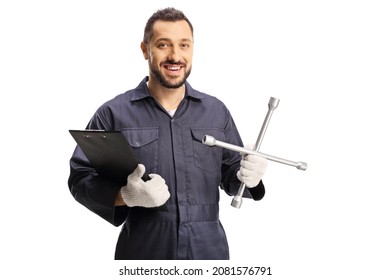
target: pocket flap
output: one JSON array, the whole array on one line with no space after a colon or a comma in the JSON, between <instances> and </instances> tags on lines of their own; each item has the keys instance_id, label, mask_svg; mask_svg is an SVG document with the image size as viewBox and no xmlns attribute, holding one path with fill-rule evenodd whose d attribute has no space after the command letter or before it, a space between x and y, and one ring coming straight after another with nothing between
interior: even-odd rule
<instances>
[{"instance_id":1,"label":"pocket flap","mask_svg":"<svg viewBox=\"0 0 390 280\"><path fill-rule=\"evenodd\" d=\"M131 146L136 148L141 147L150 143L158 139L158 128L137 128L135 129L127 129L122 131Z\"/></svg>"}]
</instances>

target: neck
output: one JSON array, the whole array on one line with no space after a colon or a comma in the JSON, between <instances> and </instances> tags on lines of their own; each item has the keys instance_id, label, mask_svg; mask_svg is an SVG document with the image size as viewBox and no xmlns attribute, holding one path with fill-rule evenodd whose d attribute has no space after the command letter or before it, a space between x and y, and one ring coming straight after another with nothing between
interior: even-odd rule
<instances>
[{"instance_id":1,"label":"neck","mask_svg":"<svg viewBox=\"0 0 390 280\"><path fill-rule=\"evenodd\" d=\"M162 106L167 110L173 110L177 108L184 97L185 93L185 85L184 85L179 88L172 89L164 87L157 83L155 83L149 80L147 84L149 91L151 94L160 104Z\"/></svg>"}]
</instances>

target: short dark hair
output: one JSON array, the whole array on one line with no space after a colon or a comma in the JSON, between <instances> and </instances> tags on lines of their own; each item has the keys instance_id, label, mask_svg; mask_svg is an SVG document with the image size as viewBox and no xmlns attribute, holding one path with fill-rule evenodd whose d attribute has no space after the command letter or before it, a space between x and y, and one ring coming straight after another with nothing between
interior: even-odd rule
<instances>
[{"instance_id":1,"label":"short dark hair","mask_svg":"<svg viewBox=\"0 0 390 280\"><path fill-rule=\"evenodd\" d=\"M193 33L193 27L191 23L187 17L185 16L183 12L174 8L170 7L170 8L161 9L154 13L148 20L145 27L144 32L143 42L146 44L149 43L153 35L153 26L155 22L159 20L164 21L168 21L173 22L183 20L185 20L188 24L191 30L192 35Z\"/></svg>"}]
</instances>

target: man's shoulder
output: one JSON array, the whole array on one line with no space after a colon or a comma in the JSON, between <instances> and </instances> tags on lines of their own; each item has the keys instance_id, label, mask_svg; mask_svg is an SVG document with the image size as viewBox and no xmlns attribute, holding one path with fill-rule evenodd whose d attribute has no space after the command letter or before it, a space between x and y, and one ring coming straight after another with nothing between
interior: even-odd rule
<instances>
[{"instance_id":1,"label":"man's shoulder","mask_svg":"<svg viewBox=\"0 0 390 280\"><path fill-rule=\"evenodd\" d=\"M130 102L132 93L133 90L129 90L125 92L124 93L118 94L112 98L103 103L98 109L98 111L107 110L117 109L119 107L123 106L128 103Z\"/></svg>"},{"instance_id":2,"label":"man's shoulder","mask_svg":"<svg viewBox=\"0 0 390 280\"><path fill-rule=\"evenodd\" d=\"M191 97L205 102L206 103L218 105L217 104L224 106L224 103L217 97L211 94L203 92L204 91L197 90L193 88L188 84L187 83L188 89L187 94Z\"/></svg>"},{"instance_id":3,"label":"man's shoulder","mask_svg":"<svg viewBox=\"0 0 390 280\"><path fill-rule=\"evenodd\" d=\"M149 96L148 92L144 88L146 84L145 84L143 80L138 86L132 89L130 89L122 93L118 94L109 100L104 103L103 103L102 107L122 106L131 103L131 101Z\"/></svg>"}]
</instances>

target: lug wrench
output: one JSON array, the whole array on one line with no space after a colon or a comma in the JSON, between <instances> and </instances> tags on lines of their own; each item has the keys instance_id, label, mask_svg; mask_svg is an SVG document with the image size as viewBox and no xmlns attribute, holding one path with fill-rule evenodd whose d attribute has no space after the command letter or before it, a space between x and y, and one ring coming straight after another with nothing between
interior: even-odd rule
<instances>
[{"instance_id":1,"label":"lug wrench","mask_svg":"<svg viewBox=\"0 0 390 280\"><path fill-rule=\"evenodd\" d=\"M213 136L205 135L202 140L202 143L209 146L217 146L231 150L247 154L253 154L261 156L269 160L293 166L300 170L307 170L307 164L303 162L296 162L276 157L259 152L261 144L273 112L277 107L279 103L279 99L271 97L268 104L268 111L259 134L255 145L254 150L250 150L234 145L216 140ZM231 205L236 208L240 208L242 203L242 199L245 189L245 184L241 183L240 187L237 194L233 199Z\"/></svg>"}]
</instances>

